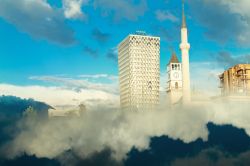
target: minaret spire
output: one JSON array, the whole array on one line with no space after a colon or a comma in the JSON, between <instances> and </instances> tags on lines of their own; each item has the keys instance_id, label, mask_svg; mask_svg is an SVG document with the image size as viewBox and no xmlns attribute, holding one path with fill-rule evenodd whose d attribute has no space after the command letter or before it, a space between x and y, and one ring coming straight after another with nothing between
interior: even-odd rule
<instances>
[{"instance_id":1,"label":"minaret spire","mask_svg":"<svg viewBox=\"0 0 250 166\"><path fill-rule=\"evenodd\" d=\"M182 101L183 99L183 104L187 104L190 103L191 99L190 81L190 77L189 60L189 53L190 45L188 42L188 32L186 24L186 20L184 6L184 0L182 0L182 20L181 35L181 39L180 48L182 56L182 64L183 86L182 91L183 89L183 96Z\"/></svg>"},{"instance_id":2,"label":"minaret spire","mask_svg":"<svg viewBox=\"0 0 250 166\"><path fill-rule=\"evenodd\" d=\"M187 28L186 23L185 9L185 4L184 0L182 0L182 28Z\"/></svg>"}]
</instances>

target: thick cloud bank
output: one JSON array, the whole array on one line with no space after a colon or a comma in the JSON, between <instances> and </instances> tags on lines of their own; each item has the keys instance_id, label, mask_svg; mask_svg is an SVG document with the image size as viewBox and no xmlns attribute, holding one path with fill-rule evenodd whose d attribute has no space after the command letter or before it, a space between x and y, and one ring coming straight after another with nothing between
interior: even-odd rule
<instances>
[{"instance_id":1,"label":"thick cloud bank","mask_svg":"<svg viewBox=\"0 0 250 166\"><path fill-rule=\"evenodd\" d=\"M19 131L12 141L5 145L2 150L7 157L12 158L19 156L25 153L29 155L34 155L40 158L46 157L52 159L57 158L68 151L72 151L80 158L85 159L108 148L110 151L112 158L118 161L127 158L127 154L133 147L141 151L149 148L150 140L153 137L167 136L173 139L179 139L186 143L192 142L200 138L205 141L208 139L208 135L207 122L213 122L216 124L231 124L237 127L242 128L250 135L250 128L249 123L250 117L248 114L248 103L228 103L224 104L217 102L213 102L213 104L196 103L184 108L180 106L173 109L165 108L167 109L157 110L150 112L123 112L119 110L107 110L104 108L100 108L99 111L88 111L80 117L54 118L47 120L39 120L39 117L35 118L27 118L22 120L19 124Z\"/></svg>"}]
</instances>

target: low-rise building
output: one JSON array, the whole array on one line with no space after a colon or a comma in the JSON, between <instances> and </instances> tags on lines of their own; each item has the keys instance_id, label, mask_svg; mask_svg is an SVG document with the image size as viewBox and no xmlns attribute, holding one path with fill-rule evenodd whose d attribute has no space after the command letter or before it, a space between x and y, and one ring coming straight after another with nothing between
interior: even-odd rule
<instances>
[{"instance_id":1,"label":"low-rise building","mask_svg":"<svg viewBox=\"0 0 250 166\"><path fill-rule=\"evenodd\" d=\"M250 96L250 64L239 64L230 68L222 73L219 77L220 81L220 85L221 91L222 96Z\"/></svg>"}]
</instances>

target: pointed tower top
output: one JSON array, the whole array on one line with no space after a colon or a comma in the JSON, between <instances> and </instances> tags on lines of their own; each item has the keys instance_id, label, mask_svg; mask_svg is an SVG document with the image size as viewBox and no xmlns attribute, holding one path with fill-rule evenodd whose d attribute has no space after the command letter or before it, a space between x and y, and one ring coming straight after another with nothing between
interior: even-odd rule
<instances>
[{"instance_id":1,"label":"pointed tower top","mask_svg":"<svg viewBox=\"0 0 250 166\"><path fill-rule=\"evenodd\" d=\"M185 4L184 0L182 0L182 28L187 28L186 23L185 9Z\"/></svg>"},{"instance_id":2,"label":"pointed tower top","mask_svg":"<svg viewBox=\"0 0 250 166\"><path fill-rule=\"evenodd\" d=\"M173 50L172 53L172 55L170 60L169 63L169 64L172 63L180 63L176 54Z\"/></svg>"}]
</instances>

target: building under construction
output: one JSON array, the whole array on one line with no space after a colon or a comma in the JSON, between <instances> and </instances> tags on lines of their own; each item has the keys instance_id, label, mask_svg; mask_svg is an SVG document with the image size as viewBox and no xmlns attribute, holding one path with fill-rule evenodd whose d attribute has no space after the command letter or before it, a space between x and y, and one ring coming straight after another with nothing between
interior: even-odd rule
<instances>
[{"instance_id":1,"label":"building under construction","mask_svg":"<svg viewBox=\"0 0 250 166\"><path fill-rule=\"evenodd\" d=\"M238 64L225 71L224 72L224 73L219 76L220 80L220 84L221 92L222 96L250 96L250 64Z\"/></svg>"}]
</instances>

